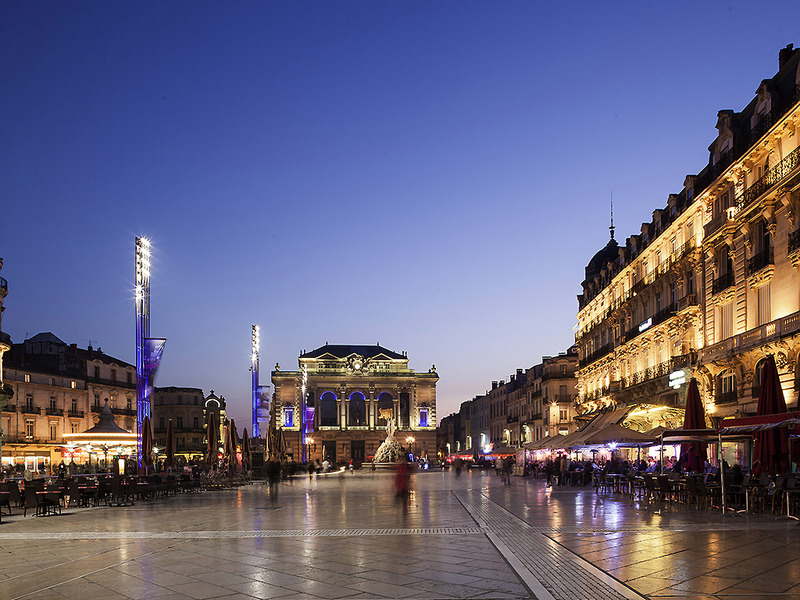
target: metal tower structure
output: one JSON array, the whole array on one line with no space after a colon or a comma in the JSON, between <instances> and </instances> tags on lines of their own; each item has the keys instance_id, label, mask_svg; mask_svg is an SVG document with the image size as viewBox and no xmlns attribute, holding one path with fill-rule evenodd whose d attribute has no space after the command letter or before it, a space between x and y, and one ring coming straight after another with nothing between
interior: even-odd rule
<instances>
[{"instance_id":1,"label":"metal tower structure","mask_svg":"<svg viewBox=\"0 0 800 600\"><path fill-rule=\"evenodd\" d=\"M251 361L252 383L252 437L256 438L260 437L259 412L260 401L259 386L259 362L260 340L260 329L258 325L252 325L251 340Z\"/></svg>"},{"instance_id":2,"label":"metal tower structure","mask_svg":"<svg viewBox=\"0 0 800 600\"><path fill-rule=\"evenodd\" d=\"M150 333L150 243L148 239L143 237L136 237L135 242L135 297L136 331L137 405L137 453L138 467L142 468L142 431L144 418L150 416L150 401L148 393L148 386L146 350L146 340Z\"/></svg>"}]
</instances>

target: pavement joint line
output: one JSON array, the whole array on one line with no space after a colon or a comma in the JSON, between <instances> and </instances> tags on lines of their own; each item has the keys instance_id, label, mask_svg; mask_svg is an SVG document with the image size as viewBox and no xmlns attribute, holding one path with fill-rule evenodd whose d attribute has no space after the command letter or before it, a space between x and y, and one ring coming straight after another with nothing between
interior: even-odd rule
<instances>
[{"instance_id":1,"label":"pavement joint line","mask_svg":"<svg viewBox=\"0 0 800 600\"><path fill-rule=\"evenodd\" d=\"M523 582L537 600L555 600L554 598L534 575L527 568L514 553L511 549L502 542L497 535L490 531L486 531L486 536L496 548Z\"/></svg>"},{"instance_id":2,"label":"pavement joint line","mask_svg":"<svg viewBox=\"0 0 800 600\"><path fill-rule=\"evenodd\" d=\"M0 533L0 540L63 540L86 539L96 540L107 539L197 539L304 537L384 536L403 535L482 535L486 532L482 528L468 527L434 527L430 528L374 529L298 530L230 530L153 532L141 531L97 532L38 532Z\"/></svg>"}]
</instances>

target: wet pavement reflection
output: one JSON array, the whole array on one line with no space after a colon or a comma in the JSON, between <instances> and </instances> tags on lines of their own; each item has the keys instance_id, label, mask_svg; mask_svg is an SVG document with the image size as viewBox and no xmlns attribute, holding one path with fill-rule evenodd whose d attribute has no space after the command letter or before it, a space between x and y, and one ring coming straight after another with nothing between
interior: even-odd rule
<instances>
[{"instance_id":1,"label":"wet pavement reflection","mask_svg":"<svg viewBox=\"0 0 800 600\"><path fill-rule=\"evenodd\" d=\"M595 494L594 488L548 487L540 480L515 478L508 487L492 471L466 470L458 477L446 471L413 473L406 509L396 496L393 473L366 471L282 482L278 502L270 503L264 484L138 502L133 506L66 510L60 517L4 516L0 531L0 597L5 598L233 598L678 598L800 598L800 528L762 516L725 517L710 511Z\"/></svg>"}]
</instances>

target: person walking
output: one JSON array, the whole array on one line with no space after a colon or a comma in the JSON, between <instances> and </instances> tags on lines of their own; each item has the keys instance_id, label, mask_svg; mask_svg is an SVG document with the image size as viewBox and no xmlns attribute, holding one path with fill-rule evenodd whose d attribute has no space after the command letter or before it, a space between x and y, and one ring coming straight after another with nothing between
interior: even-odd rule
<instances>
[{"instance_id":1,"label":"person walking","mask_svg":"<svg viewBox=\"0 0 800 600\"><path fill-rule=\"evenodd\" d=\"M273 505L277 502L278 494L278 488L281 475L281 464L275 459L270 459L266 465L265 470L268 482L268 488L270 500Z\"/></svg>"}]
</instances>

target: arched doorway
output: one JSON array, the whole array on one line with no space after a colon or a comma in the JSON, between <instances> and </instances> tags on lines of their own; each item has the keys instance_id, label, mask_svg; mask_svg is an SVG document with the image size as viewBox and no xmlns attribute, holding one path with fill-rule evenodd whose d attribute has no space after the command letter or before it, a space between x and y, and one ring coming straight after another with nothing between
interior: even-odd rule
<instances>
[{"instance_id":1,"label":"arched doorway","mask_svg":"<svg viewBox=\"0 0 800 600\"><path fill-rule=\"evenodd\" d=\"M376 424L385 427L387 424L386 418L380 417L380 410L392 410L392 415L396 420L396 415L394 415L394 400L389 392L381 392L378 397L377 404L378 414Z\"/></svg>"}]
</instances>

